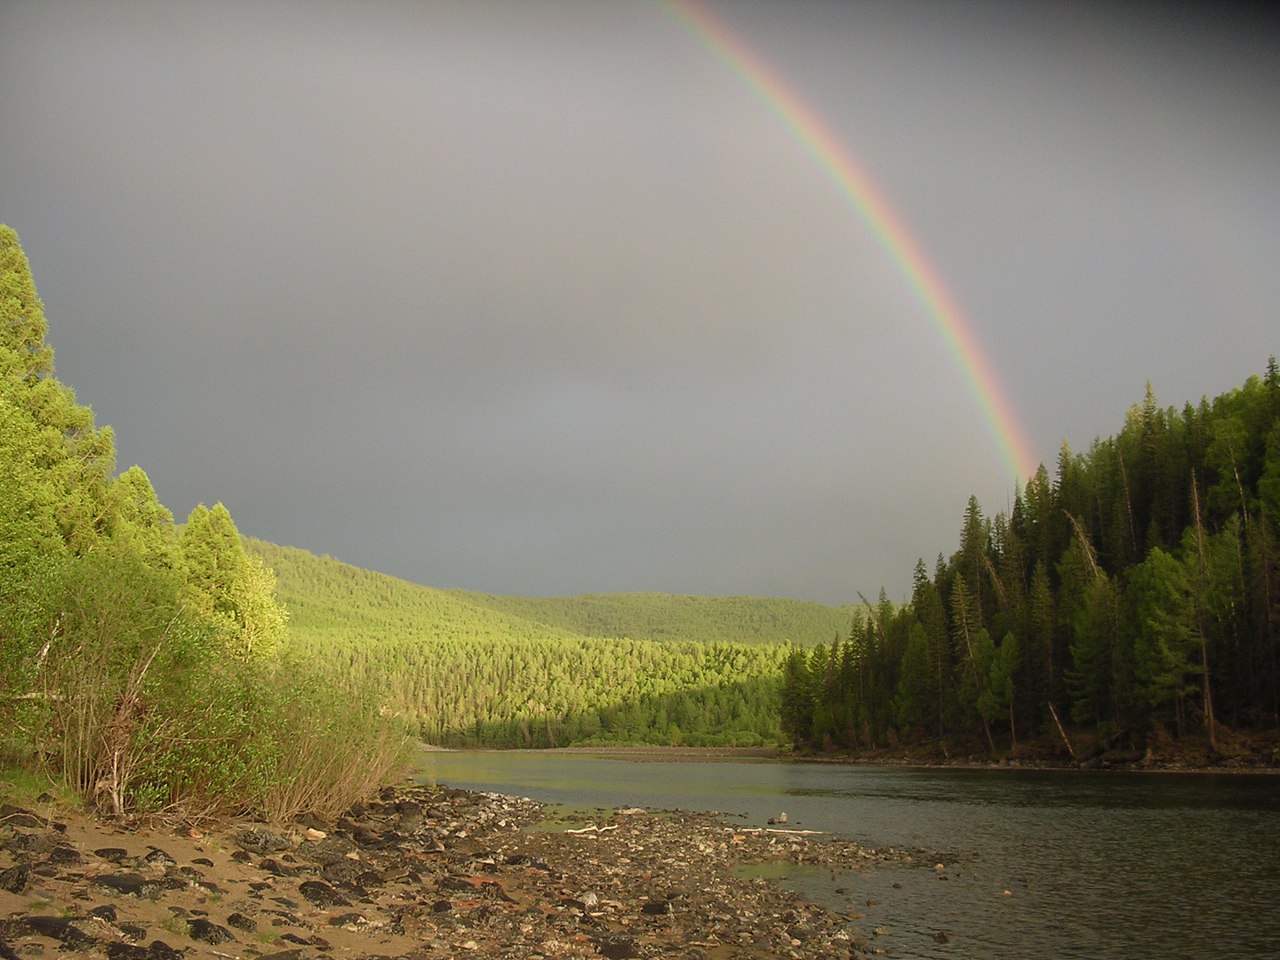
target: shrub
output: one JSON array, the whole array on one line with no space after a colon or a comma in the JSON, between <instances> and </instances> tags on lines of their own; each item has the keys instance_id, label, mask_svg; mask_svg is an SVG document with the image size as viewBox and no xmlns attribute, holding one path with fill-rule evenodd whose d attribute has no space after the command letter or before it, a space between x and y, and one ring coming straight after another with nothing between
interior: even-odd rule
<instances>
[{"instance_id":1,"label":"shrub","mask_svg":"<svg viewBox=\"0 0 1280 960\"><path fill-rule=\"evenodd\" d=\"M176 574L154 568L136 556L100 551L70 563L51 609L52 637L39 666L40 695L30 702L29 734L36 754L54 780L65 784L89 804L112 813L169 811L195 816L226 812L254 812L281 820L304 809L334 815L382 784L397 771L405 738L375 710L371 696L339 694L300 665L246 660L226 655L223 635L186 615Z\"/></svg>"}]
</instances>

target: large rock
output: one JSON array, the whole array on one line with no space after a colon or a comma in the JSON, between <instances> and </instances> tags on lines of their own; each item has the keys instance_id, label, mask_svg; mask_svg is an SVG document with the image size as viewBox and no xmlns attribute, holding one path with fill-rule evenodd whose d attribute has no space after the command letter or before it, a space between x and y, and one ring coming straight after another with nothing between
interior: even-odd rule
<instances>
[{"instance_id":1,"label":"large rock","mask_svg":"<svg viewBox=\"0 0 1280 960\"><path fill-rule=\"evenodd\" d=\"M21 893L26 887L30 877L31 867L23 862L0 872L0 889L15 894Z\"/></svg>"},{"instance_id":2,"label":"large rock","mask_svg":"<svg viewBox=\"0 0 1280 960\"><path fill-rule=\"evenodd\" d=\"M160 883L148 880L139 874L127 873L100 876L93 879L94 884L112 891L123 896L130 896L142 899L153 899L158 896L162 888Z\"/></svg>"},{"instance_id":3,"label":"large rock","mask_svg":"<svg viewBox=\"0 0 1280 960\"><path fill-rule=\"evenodd\" d=\"M28 828L40 828L48 826L46 821L28 810L8 804L0 804L0 826Z\"/></svg>"},{"instance_id":4,"label":"large rock","mask_svg":"<svg viewBox=\"0 0 1280 960\"><path fill-rule=\"evenodd\" d=\"M341 906L349 906L350 902L331 886L323 881L304 881L298 888L301 895L314 905L322 907Z\"/></svg>"},{"instance_id":5,"label":"large rock","mask_svg":"<svg viewBox=\"0 0 1280 960\"><path fill-rule=\"evenodd\" d=\"M182 953L159 940L154 940L149 946L145 947L123 943L109 943L106 948L107 960L182 960Z\"/></svg>"},{"instance_id":6,"label":"large rock","mask_svg":"<svg viewBox=\"0 0 1280 960\"><path fill-rule=\"evenodd\" d=\"M265 855L283 850L291 849L293 844L289 837L263 828L240 831L234 839L237 844L244 849L261 855Z\"/></svg>"},{"instance_id":7,"label":"large rock","mask_svg":"<svg viewBox=\"0 0 1280 960\"><path fill-rule=\"evenodd\" d=\"M255 930L257 926L257 920L238 912L234 912L228 916L226 921L228 925L247 932L251 932Z\"/></svg>"},{"instance_id":8,"label":"large rock","mask_svg":"<svg viewBox=\"0 0 1280 960\"><path fill-rule=\"evenodd\" d=\"M601 935L593 940L598 953L609 960L628 960L642 957L641 944L633 937L622 934Z\"/></svg>"},{"instance_id":9,"label":"large rock","mask_svg":"<svg viewBox=\"0 0 1280 960\"><path fill-rule=\"evenodd\" d=\"M28 916L22 921L33 934L57 940L67 949L83 950L95 944L95 939L78 928L72 920L60 917Z\"/></svg>"},{"instance_id":10,"label":"large rock","mask_svg":"<svg viewBox=\"0 0 1280 960\"><path fill-rule=\"evenodd\" d=\"M231 941L236 939L232 933L222 926L202 917L198 917L189 921L189 934L192 939L215 945Z\"/></svg>"}]
</instances>

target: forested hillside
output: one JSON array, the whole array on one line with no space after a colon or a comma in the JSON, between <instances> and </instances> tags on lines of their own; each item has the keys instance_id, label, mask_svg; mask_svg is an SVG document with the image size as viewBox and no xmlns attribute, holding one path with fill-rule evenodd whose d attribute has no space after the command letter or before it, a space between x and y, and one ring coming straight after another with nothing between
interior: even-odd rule
<instances>
[{"instance_id":1,"label":"forested hillside","mask_svg":"<svg viewBox=\"0 0 1280 960\"><path fill-rule=\"evenodd\" d=\"M511 600L428 588L290 548L249 539L247 548L277 572L279 597L289 613L290 645L343 682L367 683L383 689L389 708L410 719L425 740L444 745L525 746L619 743L755 746L780 740L777 697L781 666L789 647L778 644L703 642L696 631L703 621L694 616L683 628L675 615L662 620L678 641L591 637L502 609L556 610L556 602ZM762 620L774 609L790 610L790 603L761 600ZM637 618L622 597L613 608L620 620ZM638 611L650 610L656 598L645 596Z\"/></svg>"},{"instance_id":2,"label":"forested hillside","mask_svg":"<svg viewBox=\"0 0 1280 960\"><path fill-rule=\"evenodd\" d=\"M450 591L487 608L592 637L774 644L788 642L807 647L829 642L837 634L847 634L854 619L861 620L865 611L859 606L832 606L783 598L687 596L650 593L598 594L551 598L505 597L459 591Z\"/></svg>"},{"instance_id":3,"label":"forested hillside","mask_svg":"<svg viewBox=\"0 0 1280 960\"><path fill-rule=\"evenodd\" d=\"M988 518L973 497L960 523L960 547L930 570L918 563L911 603L898 612L884 606L864 629L827 648L790 655L783 692L783 723L796 745L863 750L925 745L939 753L1015 750L1030 743L1081 759L1108 750L1169 753L1193 744L1206 757L1228 756L1246 749L1245 740L1271 751L1280 714L1280 372L1273 357L1264 375L1210 401L1161 409L1149 386L1144 401L1131 409L1119 433L1078 454L1063 446L1054 477L1043 466L1016 497L1011 512Z\"/></svg>"}]
</instances>

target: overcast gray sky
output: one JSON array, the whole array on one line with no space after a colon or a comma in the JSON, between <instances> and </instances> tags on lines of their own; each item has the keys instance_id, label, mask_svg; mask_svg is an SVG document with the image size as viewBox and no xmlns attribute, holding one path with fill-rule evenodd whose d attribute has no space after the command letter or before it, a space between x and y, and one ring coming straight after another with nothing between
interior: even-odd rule
<instances>
[{"instance_id":1,"label":"overcast gray sky","mask_svg":"<svg viewBox=\"0 0 1280 960\"><path fill-rule=\"evenodd\" d=\"M19 231L47 311L58 374L117 434L120 467L139 462L179 520L197 503L226 502L242 532L424 583L516 595L622 591L780 595L847 603L885 588L902 600L916 559L953 551L970 493L992 514L1009 506L1015 482L953 355L886 249L803 143L673 7L650 2L0 2L0 219ZM1220 394L1260 371L1280 346L1280 65L1273 24L1232 6L939 2L812 3L711 3L706 6L860 163L950 289L1038 458L1052 466L1064 437L1078 450L1117 430L1149 379L1164 405Z\"/></svg>"}]
</instances>

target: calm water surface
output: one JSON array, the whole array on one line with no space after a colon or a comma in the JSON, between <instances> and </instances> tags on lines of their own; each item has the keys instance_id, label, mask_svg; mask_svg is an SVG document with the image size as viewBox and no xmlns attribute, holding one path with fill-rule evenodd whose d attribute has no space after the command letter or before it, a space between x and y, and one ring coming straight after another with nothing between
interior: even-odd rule
<instances>
[{"instance_id":1,"label":"calm water surface","mask_svg":"<svg viewBox=\"0 0 1280 960\"><path fill-rule=\"evenodd\" d=\"M863 913L862 930L887 929L877 942L893 957L1013 959L1037 957L1090 958L1280 958L1280 777L884 768L820 764L638 761L549 753L499 752L441 752L424 755L422 778L462 788L508 793L578 808L639 806L727 813L738 823L760 825L785 810L791 825L840 834L869 846L908 849L914 863L858 873L792 869L784 880L805 895L837 910ZM937 861L947 865L941 880L933 868Z\"/></svg>"}]
</instances>

